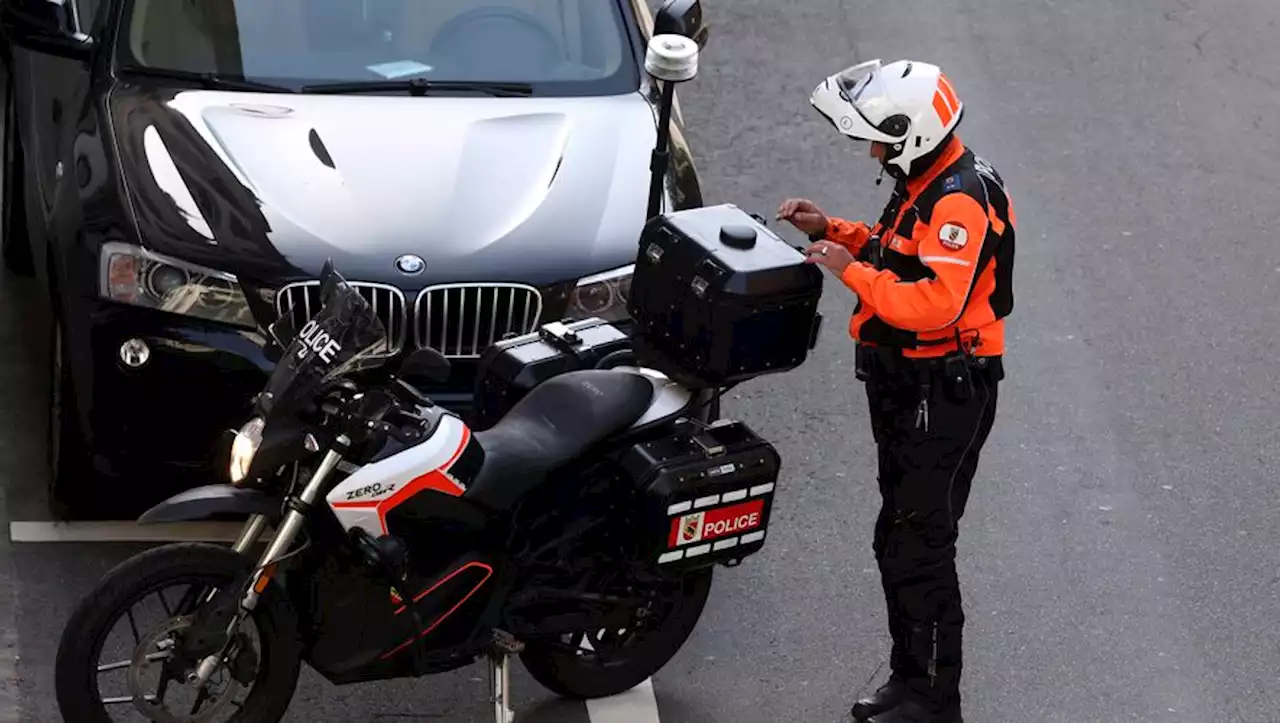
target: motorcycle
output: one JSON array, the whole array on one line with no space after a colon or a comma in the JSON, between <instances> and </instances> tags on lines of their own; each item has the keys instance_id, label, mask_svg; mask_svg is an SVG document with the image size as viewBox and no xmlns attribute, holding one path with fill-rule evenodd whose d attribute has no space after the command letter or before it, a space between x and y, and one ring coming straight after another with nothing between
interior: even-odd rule
<instances>
[{"instance_id":1,"label":"motorcycle","mask_svg":"<svg viewBox=\"0 0 1280 723\"><path fill-rule=\"evenodd\" d=\"M108 707L130 705L152 722L203 723L228 712L236 723L268 723L281 720L291 701L304 662L336 685L432 675L487 660L496 723L508 723L510 657L517 656L535 681L560 696L585 699L621 694L657 673L683 645L701 618L715 567L735 566L764 547L780 460L774 448L739 421L700 421L696 383L635 362L634 354L553 375L534 386L490 428L474 432L460 416L435 404L406 379L446 379L450 362L429 347L398 357L388 356L388 335L368 302L327 263L321 276L321 307L300 329L286 315L268 329L278 362L229 450L230 483L188 489L147 510L141 524L180 522L226 516L247 519L231 547L204 543L164 544L131 557L109 572L72 612L57 650L56 697L66 721L108 721ZM663 119L669 116L672 84L691 78L697 49L657 34L645 67L665 81ZM659 26L685 31L676 41L699 37L700 9L696 0L672 0L659 14ZM667 293L654 243L639 257L632 295ZM129 660L99 665L106 635L127 616L134 636ZM97 676L128 667L129 695L103 700ZM162 623L149 629L137 626L132 606L157 596L166 612ZM195 694L192 711L177 710L164 701L172 683ZM741 379L754 373L713 353L702 367L731 366ZM563 324L546 324L532 336L565 335ZM792 265L811 284L817 269ZM172 607L165 588L186 589ZM662 163L655 164L653 183L661 184ZM154 690L142 676L159 672Z\"/></svg>"}]
</instances>

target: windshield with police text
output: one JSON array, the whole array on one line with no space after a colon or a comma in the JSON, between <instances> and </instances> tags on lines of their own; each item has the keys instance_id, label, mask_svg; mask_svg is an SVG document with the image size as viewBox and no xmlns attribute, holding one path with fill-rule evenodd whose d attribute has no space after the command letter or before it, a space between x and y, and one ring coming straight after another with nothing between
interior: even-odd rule
<instances>
[{"instance_id":1,"label":"windshield with police text","mask_svg":"<svg viewBox=\"0 0 1280 723\"><path fill-rule=\"evenodd\" d=\"M432 81L491 83L529 83L539 95L601 95L631 92L638 88L639 76L632 59L628 25L616 0L372 0L127 0L117 47L117 61L122 65L252 80L296 89L308 85L417 79Z\"/></svg>"},{"instance_id":2,"label":"windshield with police text","mask_svg":"<svg viewBox=\"0 0 1280 723\"><path fill-rule=\"evenodd\" d=\"M310 402L313 395L328 381L366 366L379 364L388 347L386 330L365 299L336 273L331 273L322 284L320 311L299 329L289 328L290 314L285 314L276 330L281 336L290 340L281 358L277 363L258 403L259 410L264 416L282 412L289 413Z\"/></svg>"}]
</instances>

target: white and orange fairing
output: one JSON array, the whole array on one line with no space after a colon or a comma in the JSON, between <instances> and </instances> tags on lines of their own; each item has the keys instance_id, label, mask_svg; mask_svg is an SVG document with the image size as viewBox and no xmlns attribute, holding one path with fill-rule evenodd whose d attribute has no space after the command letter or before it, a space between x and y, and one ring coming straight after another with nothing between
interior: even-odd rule
<instances>
[{"instance_id":1,"label":"white and orange fairing","mask_svg":"<svg viewBox=\"0 0 1280 723\"><path fill-rule=\"evenodd\" d=\"M444 415L432 435L418 444L382 460L364 466L338 485L327 495L326 500L345 529L361 528L374 537L387 534L386 517L391 510L414 495L427 491L460 497L466 490L465 485L449 473L472 439L472 432L460 418L450 415Z\"/></svg>"}]
</instances>

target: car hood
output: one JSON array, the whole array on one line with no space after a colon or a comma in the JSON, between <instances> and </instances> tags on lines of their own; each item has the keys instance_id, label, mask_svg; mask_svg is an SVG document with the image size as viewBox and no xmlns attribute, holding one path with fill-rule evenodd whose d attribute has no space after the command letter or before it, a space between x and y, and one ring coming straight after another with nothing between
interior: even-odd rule
<instances>
[{"instance_id":1,"label":"car hood","mask_svg":"<svg viewBox=\"0 0 1280 723\"><path fill-rule=\"evenodd\" d=\"M656 124L651 108L640 94L590 98L435 98L266 94L206 91L159 91L120 86L110 96L110 113L123 178L143 245L158 252L270 283L315 277L329 258L347 278L394 283L405 288L447 281L517 281L540 284L562 281L631 263L647 205L648 168ZM426 271L410 277L395 270L395 258L413 253L426 261Z\"/></svg>"}]
</instances>

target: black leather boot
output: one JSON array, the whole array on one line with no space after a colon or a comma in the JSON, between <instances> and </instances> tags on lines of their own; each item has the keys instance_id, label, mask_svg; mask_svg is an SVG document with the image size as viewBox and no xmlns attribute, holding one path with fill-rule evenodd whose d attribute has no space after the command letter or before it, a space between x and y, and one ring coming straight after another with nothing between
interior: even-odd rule
<instances>
[{"instance_id":1,"label":"black leather boot","mask_svg":"<svg viewBox=\"0 0 1280 723\"><path fill-rule=\"evenodd\" d=\"M959 655L950 658L934 657L936 639L943 636L943 647L951 647L958 637L953 634L939 636L934 625L906 625L905 630L904 660L912 670L925 669L925 676L906 679L907 689L902 692L902 700L897 706L866 719L865 723L961 723L959 684Z\"/></svg>"},{"instance_id":2,"label":"black leather boot","mask_svg":"<svg viewBox=\"0 0 1280 723\"><path fill-rule=\"evenodd\" d=\"M892 709L867 719L866 723L963 723L963 719L959 710L955 708L950 708L940 711L935 708L928 707L916 700L908 700Z\"/></svg>"},{"instance_id":3,"label":"black leather boot","mask_svg":"<svg viewBox=\"0 0 1280 723\"><path fill-rule=\"evenodd\" d=\"M904 627L892 588L883 582L885 579L882 572L882 580L886 601L887 620L892 642L890 662L891 678L875 692L856 701L851 712L855 723L863 723L866 719L895 707L903 700L908 688L905 679L909 674L923 675L923 670L907 668L912 663L906 656L905 646L906 644Z\"/></svg>"},{"instance_id":4,"label":"black leather boot","mask_svg":"<svg viewBox=\"0 0 1280 723\"><path fill-rule=\"evenodd\" d=\"M859 723L863 723L878 714L891 710L903 702L908 691L907 683L892 675L889 680L875 692L856 701L852 708L853 720Z\"/></svg>"}]
</instances>

